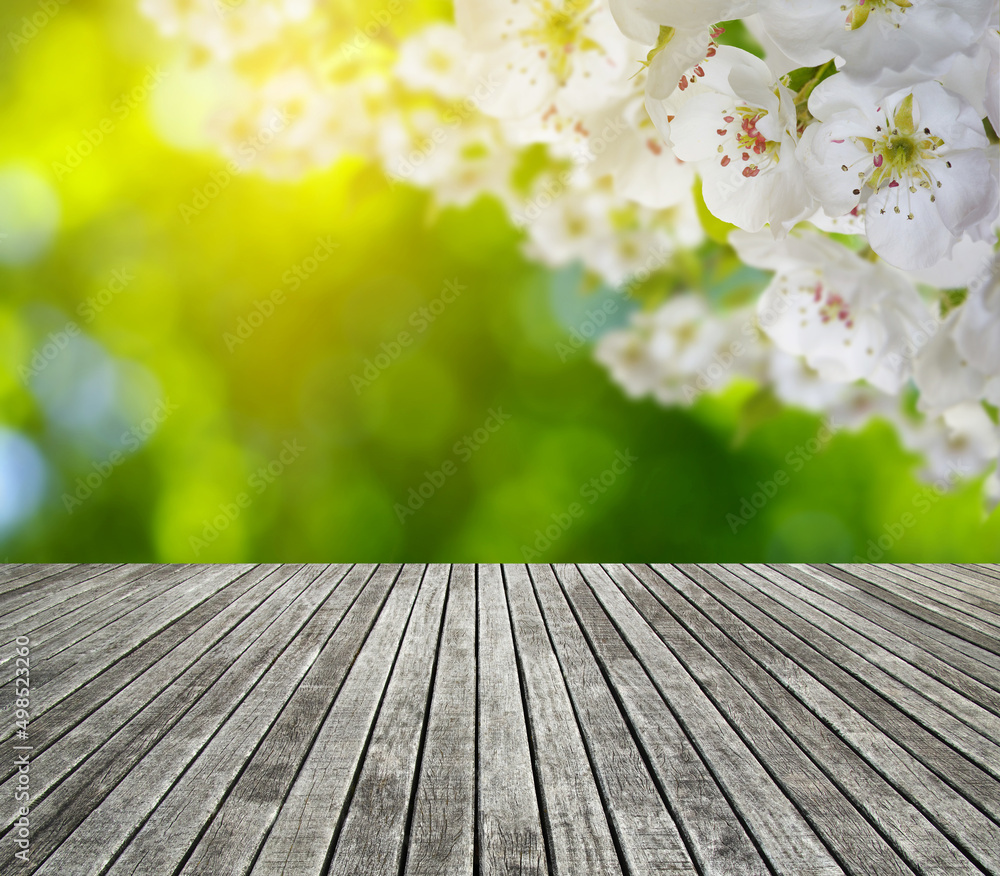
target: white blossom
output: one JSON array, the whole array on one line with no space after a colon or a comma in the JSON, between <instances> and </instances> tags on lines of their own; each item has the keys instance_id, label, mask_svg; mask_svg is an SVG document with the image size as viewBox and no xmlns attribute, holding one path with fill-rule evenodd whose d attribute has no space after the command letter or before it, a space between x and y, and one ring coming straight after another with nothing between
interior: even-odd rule
<instances>
[{"instance_id":1,"label":"white blossom","mask_svg":"<svg viewBox=\"0 0 1000 876\"><path fill-rule=\"evenodd\" d=\"M753 342L752 317L750 310L739 310L724 314L713 312L702 295L681 292L652 312L633 314L629 328L606 333L596 347L596 359L610 369L612 377L632 398L650 394L663 405L690 404L703 393L719 391L737 377L757 370L762 360L762 349Z\"/></svg>"},{"instance_id":2,"label":"white blossom","mask_svg":"<svg viewBox=\"0 0 1000 876\"><path fill-rule=\"evenodd\" d=\"M183 36L219 60L228 60L273 41L277 32L288 25L304 20L312 13L314 0L139 0L140 11L153 21L165 36Z\"/></svg>"},{"instance_id":3,"label":"white blossom","mask_svg":"<svg viewBox=\"0 0 1000 876\"><path fill-rule=\"evenodd\" d=\"M694 3L687 0L609 0L616 21L624 32L638 40L649 33L649 26L642 27L644 22L650 22L656 25L678 28L702 28L718 22L743 17L756 11L758 0L700 0Z\"/></svg>"},{"instance_id":4,"label":"white blossom","mask_svg":"<svg viewBox=\"0 0 1000 876\"><path fill-rule=\"evenodd\" d=\"M994 464L1000 451L1000 432L980 404L965 402L946 409L940 416L926 418L916 422L904 417L897 417L897 426L904 447L920 454L923 460L921 475L928 481L943 481L951 486L960 478L970 478L981 474Z\"/></svg>"},{"instance_id":5,"label":"white blossom","mask_svg":"<svg viewBox=\"0 0 1000 876\"><path fill-rule=\"evenodd\" d=\"M447 99L458 99L468 97L473 90L474 84L468 65L469 50L460 32L451 24L437 23L428 26L407 38L400 47L399 56L394 67L395 76L409 89L415 91L425 91Z\"/></svg>"},{"instance_id":6,"label":"white blossom","mask_svg":"<svg viewBox=\"0 0 1000 876\"><path fill-rule=\"evenodd\" d=\"M548 111L550 107L572 114L593 112L627 92L629 77L637 71L633 58L640 56L640 49L617 28L609 10L600 0L536 0L513 3L508 0L455 0L456 23L473 51L479 53L476 69L485 74L495 74L501 82L483 105L483 111L498 117L523 118Z\"/></svg>"},{"instance_id":7,"label":"white blossom","mask_svg":"<svg viewBox=\"0 0 1000 876\"><path fill-rule=\"evenodd\" d=\"M822 82L809 99L809 109L819 122L808 127L801 144L808 185L829 216L842 216L863 203L866 210L865 229L872 249L888 261L903 268L925 268L944 258L964 232L996 213L997 189L987 154L987 141L979 118L968 104L933 81L887 94L871 88L858 86L841 74Z\"/></svg>"},{"instance_id":8,"label":"white blossom","mask_svg":"<svg viewBox=\"0 0 1000 876\"><path fill-rule=\"evenodd\" d=\"M902 354L931 315L912 283L900 273L880 263L865 260L842 245L815 233L795 233L778 242L769 236L734 232L729 238L744 261L758 267L775 271L772 281L758 301L758 316L762 327L781 350L800 357L825 380L834 383L848 383L863 379L885 392L896 393L910 377L910 360Z\"/></svg>"},{"instance_id":9,"label":"white blossom","mask_svg":"<svg viewBox=\"0 0 1000 876\"><path fill-rule=\"evenodd\" d=\"M998 263L995 258L979 279L970 284L969 294L964 303L947 315L939 330L921 350L915 364L914 377L920 392L919 407L933 416L957 405L984 400L996 406L1000 405L1000 280L998 276Z\"/></svg>"},{"instance_id":10,"label":"white blossom","mask_svg":"<svg viewBox=\"0 0 1000 876\"><path fill-rule=\"evenodd\" d=\"M682 160L696 162L703 179L703 200L714 215L747 231L757 231L769 224L777 235L814 211L814 207L796 151L797 139L796 113L791 92L775 80L765 62L748 53L728 46L720 46L715 56L707 62L696 92L675 110L674 117L665 124L661 115L651 114Z\"/></svg>"},{"instance_id":11,"label":"white blossom","mask_svg":"<svg viewBox=\"0 0 1000 876\"><path fill-rule=\"evenodd\" d=\"M759 13L766 32L787 56L806 66L813 66L835 58L841 59L840 68L857 80L898 86L938 76L947 70L956 54L969 51L980 38L996 5L994 0L816 0L760 0Z\"/></svg>"},{"instance_id":12,"label":"white blossom","mask_svg":"<svg viewBox=\"0 0 1000 876\"><path fill-rule=\"evenodd\" d=\"M579 261L611 285L618 286L647 265L651 257L661 265L674 245L668 232L657 223L655 212L618 198L606 186L592 189L567 189L553 199L539 202L537 211L525 211L524 227L528 235L524 250L529 257L552 267L560 267Z\"/></svg>"},{"instance_id":13,"label":"white blossom","mask_svg":"<svg viewBox=\"0 0 1000 876\"><path fill-rule=\"evenodd\" d=\"M473 113L467 115L454 108L425 107L384 117L378 129L376 149L382 161L386 176L392 184L406 183L431 190L437 203L444 205L466 206L482 194L491 194L508 204L513 197L509 181L515 159L495 120Z\"/></svg>"}]
</instances>

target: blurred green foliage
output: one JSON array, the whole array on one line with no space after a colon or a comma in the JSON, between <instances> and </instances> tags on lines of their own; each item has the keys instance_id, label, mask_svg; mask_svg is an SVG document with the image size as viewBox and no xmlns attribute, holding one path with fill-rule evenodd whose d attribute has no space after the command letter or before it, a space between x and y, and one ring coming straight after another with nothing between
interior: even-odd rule
<instances>
[{"instance_id":1,"label":"blurred green foliage","mask_svg":"<svg viewBox=\"0 0 1000 876\"><path fill-rule=\"evenodd\" d=\"M822 428L815 416L788 410L747 423L743 412L755 389L740 385L685 412L627 400L584 348L565 355L570 334L601 295L578 271L548 272L519 256L518 237L498 205L482 199L466 210L435 210L427 194L389 184L379 170L358 158L295 182L273 182L252 174L235 177L187 224L178 213L225 163L214 153L173 148L154 132L149 101L122 116L110 108L169 56L129 1L71 0L25 45L0 51L0 194L8 199L0 215L15 232L0 245L0 559L12 561L358 561L825 560L1000 561L1000 513L985 519L979 481L939 497L916 478L918 460L902 451L890 427L875 422L861 434L838 434L807 460L798 453ZM114 126L71 173L56 170L71 147L108 117ZM708 266L714 297L737 296L760 278ZM17 32L38 3L8 0L0 13L0 33ZM734 529L732 518L783 470L788 481ZM43 352L72 327L80 332L50 360ZM326 262L307 261L324 239L338 244ZM907 511L916 519L898 538L894 526ZM45 366L27 376L41 351Z\"/></svg>"}]
</instances>

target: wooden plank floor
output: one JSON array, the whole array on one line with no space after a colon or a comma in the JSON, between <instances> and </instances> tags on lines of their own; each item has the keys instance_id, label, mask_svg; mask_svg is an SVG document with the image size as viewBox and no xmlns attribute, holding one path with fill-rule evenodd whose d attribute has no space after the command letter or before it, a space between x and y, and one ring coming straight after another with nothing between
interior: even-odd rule
<instances>
[{"instance_id":1,"label":"wooden plank floor","mask_svg":"<svg viewBox=\"0 0 1000 876\"><path fill-rule=\"evenodd\" d=\"M763 565L447 566L443 565L49 566L0 566L0 743L0 873L63 876L432 876L696 874L700 876L835 876L839 874L1000 874L1000 567L993 565Z\"/></svg>"}]
</instances>

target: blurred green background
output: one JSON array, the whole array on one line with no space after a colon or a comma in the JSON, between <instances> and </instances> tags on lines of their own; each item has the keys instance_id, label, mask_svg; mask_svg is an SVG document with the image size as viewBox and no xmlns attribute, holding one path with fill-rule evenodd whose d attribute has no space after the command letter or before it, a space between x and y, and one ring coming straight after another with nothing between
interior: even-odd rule
<instances>
[{"instance_id":1,"label":"blurred green background","mask_svg":"<svg viewBox=\"0 0 1000 876\"><path fill-rule=\"evenodd\" d=\"M9 39L39 7L37 0L4 0L0 19L0 377L0 561L364 561L825 560L1000 561L1000 513L985 517L979 480L940 498L916 478L919 460L903 451L889 426L875 422L859 435L839 434L797 471L787 457L820 430L819 418L788 410L744 434L740 412L753 387L738 386L685 412L628 401L584 349L562 361L559 347L593 302L578 271L548 272L519 256L518 237L499 205L483 198L465 210L436 210L425 193L387 182L380 170L357 158L293 183L240 174L187 223L178 212L225 164L214 152L171 147L154 131L155 100L119 104L165 56L162 41L127 0L71 0L23 46ZM781 469L789 481L734 533L730 517ZM99 143L69 169L66 152L108 119ZM266 318L250 315L277 288L285 297ZM337 246L316 268L306 261L323 239ZM451 303L438 302L448 280L465 288ZM401 331L409 331L410 346L392 346ZM908 511L916 524L898 526Z\"/></svg>"}]
</instances>

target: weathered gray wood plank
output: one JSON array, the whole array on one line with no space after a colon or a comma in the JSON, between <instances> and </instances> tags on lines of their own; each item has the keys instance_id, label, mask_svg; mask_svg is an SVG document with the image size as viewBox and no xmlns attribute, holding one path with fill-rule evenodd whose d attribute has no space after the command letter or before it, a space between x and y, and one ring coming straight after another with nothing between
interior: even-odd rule
<instances>
[{"instance_id":1,"label":"weathered gray wood plank","mask_svg":"<svg viewBox=\"0 0 1000 876\"><path fill-rule=\"evenodd\" d=\"M423 580L401 650L382 704L328 869L329 876L354 876L361 860L369 876L397 876L404 858L408 818L411 808L421 743L436 665L449 577L448 566L429 566Z\"/></svg>"},{"instance_id":2,"label":"weathered gray wood plank","mask_svg":"<svg viewBox=\"0 0 1000 876\"><path fill-rule=\"evenodd\" d=\"M43 624L31 631L33 653L48 659L72 647L111 621L176 584L192 578L192 571L181 566L152 566L142 575L130 574L130 566L124 566L93 580L108 581L115 585L120 585L119 575L131 575L130 588L116 594L115 587L100 590L87 599L81 600L79 610L46 618ZM79 575L89 567L79 566Z\"/></svg>"},{"instance_id":3,"label":"weathered gray wood plank","mask_svg":"<svg viewBox=\"0 0 1000 876\"><path fill-rule=\"evenodd\" d=\"M966 592L947 592L947 579L939 575L935 580L933 571L915 573L906 565L876 566L874 571L882 576L882 580L896 592L917 600L919 604L932 608L962 623L974 623L975 628L1000 639L1000 621L992 611L992 607L980 600L974 606L966 600L975 599Z\"/></svg>"},{"instance_id":4,"label":"weathered gray wood plank","mask_svg":"<svg viewBox=\"0 0 1000 876\"><path fill-rule=\"evenodd\" d=\"M61 648L52 642L58 636L72 630L76 633L75 637L63 637L63 647L85 637L97 625L88 621L111 605L125 603L135 590L142 590L146 599L151 598L155 591L146 588L146 584L161 578L162 570L157 566L150 564L143 567L127 566L116 567L80 583L81 589L73 593L63 602L58 602L58 593L30 604L25 610L30 611L40 606L25 623L13 625L31 639L33 652L40 657L50 657ZM47 609L40 604L56 599ZM12 638L0 650L0 654L13 642Z\"/></svg>"},{"instance_id":5,"label":"weathered gray wood plank","mask_svg":"<svg viewBox=\"0 0 1000 876\"><path fill-rule=\"evenodd\" d=\"M323 573L336 584L333 591L289 642L285 649L162 799L107 872L108 876L121 876L125 874L172 873L176 871L208 822L217 810L230 787L271 729L282 710L288 706L306 677L314 672L315 662L358 596L368 577L365 573L349 575L347 567L337 566Z\"/></svg>"},{"instance_id":6,"label":"weathered gray wood plank","mask_svg":"<svg viewBox=\"0 0 1000 876\"><path fill-rule=\"evenodd\" d=\"M99 593L117 587L121 582L121 577L108 574L121 569L127 577L135 579L152 569L152 564L141 567L125 567L118 564L102 564L78 566L33 588L27 598L17 598L16 594L8 594L2 606L4 629L8 634L0 643L0 648L5 647L16 635L25 635L50 619L62 613L76 609L87 602L88 596L96 587Z\"/></svg>"},{"instance_id":7,"label":"weathered gray wood plank","mask_svg":"<svg viewBox=\"0 0 1000 876\"><path fill-rule=\"evenodd\" d=\"M292 568L271 566L256 569L236 580L192 612L165 629L123 660L113 664L48 711L34 714L31 729L32 756L40 765L33 783L34 795L39 796L71 770L229 631L244 619L292 574ZM0 825L7 826L10 814L3 804L13 801L13 783L0 785ZM16 772L11 758L10 765L1 765L0 781L7 782Z\"/></svg>"},{"instance_id":8,"label":"weathered gray wood plank","mask_svg":"<svg viewBox=\"0 0 1000 876\"><path fill-rule=\"evenodd\" d=\"M540 816L510 621L499 567L491 565L478 568L478 695L477 832L481 874L485 876L541 876L550 872L544 834Z\"/></svg>"},{"instance_id":9,"label":"weathered gray wood plank","mask_svg":"<svg viewBox=\"0 0 1000 876\"><path fill-rule=\"evenodd\" d=\"M778 579L783 576L803 586L805 598L820 609L836 618L867 639L883 647L912 666L933 677L967 699L978 704L994 716L1000 713L1000 693L961 671L920 645L920 637L912 635L904 637L859 613L856 602L850 597L840 594L820 577L821 573L782 565Z\"/></svg>"},{"instance_id":10,"label":"weathered gray wood plank","mask_svg":"<svg viewBox=\"0 0 1000 876\"><path fill-rule=\"evenodd\" d=\"M182 874L212 874L216 876L240 876L248 872L296 777L352 665L376 622L398 572L398 567L358 566L350 573L338 590L367 580L362 591L285 706L211 818L181 870Z\"/></svg>"},{"instance_id":11,"label":"weathered gray wood plank","mask_svg":"<svg viewBox=\"0 0 1000 876\"><path fill-rule=\"evenodd\" d=\"M102 620L112 619L99 627L95 618L89 619L87 632L71 646L61 647L53 656L46 656L62 636L45 644L32 652L34 669L32 673L32 707L36 715L46 711L89 680L127 655L228 584L236 576L250 571L250 566L217 566L193 573L182 567L164 567L143 579L143 586L102 614ZM9 725L0 728L0 741L13 731ZM0 696L7 689L0 686ZM66 635L73 636L72 627Z\"/></svg>"},{"instance_id":12,"label":"weathered gray wood plank","mask_svg":"<svg viewBox=\"0 0 1000 876\"><path fill-rule=\"evenodd\" d=\"M300 574L308 583L298 596L238 658L215 681L162 737L143 754L139 768L128 771L102 801L95 804L36 872L61 876L71 869L78 876L95 876L105 872L116 856L199 753L293 644L323 604L339 579L336 575L326 575L321 567L306 567Z\"/></svg>"},{"instance_id":13,"label":"weathered gray wood plank","mask_svg":"<svg viewBox=\"0 0 1000 876\"><path fill-rule=\"evenodd\" d=\"M597 873L619 876L622 872L609 825L580 733L569 700L564 681L537 604L526 567L507 565L503 569L517 657L527 710L528 727L539 775L543 820L552 856L552 870L557 873Z\"/></svg>"},{"instance_id":14,"label":"weathered gray wood plank","mask_svg":"<svg viewBox=\"0 0 1000 876\"><path fill-rule=\"evenodd\" d=\"M644 756L670 802L673 814L688 844L698 868L705 874L759 874L763 865L761 855L739 814L723 791L701 752L702 740L693 739L675 711L677 704L663 696L615 628L576 567L559 565L555 568L565 594L594 653L628 718Z\"/></svg>"},{"instance_id":15,"label":"weathered gray wood plank","mask_svg":"<svg viewBox=\"0 0 1000 876\"><path fill-rule=\"evenodd\" d=\"M951 604L974 616L985 616L995 626L1000 620L1000 588L994 586L989 589L977 573L970 571L961 577L951 569L912 564L896 564L891 568L904 576L923 585L930 591L938 594L938 599L947 604Z\"/></svg>"},{"instance_id":16,"label":"weathered gray wood plank","mask_svg":"<svg viewBox=\"0 0 1000 876\"><path fill-rule=\"evenodd\" d=\"M983 763L991 763L990 747L996 747L993 742L980 734L961 733L963 728L945 720L935 705L918 702L916 692L885 678L882 670L871 664L858 663L838 641L800 619L792 610L793 597L780 591L772 595L774 584L746 567L738 567L739 577L754 589L747 594L750 600L808 646L800 652L812 661L813 672L843 697L862 711L869 720L991 817L1000 821L1000 784ZM933 734L929 728L935 726L940 731ZM947 737L939 727L947 727Z\"/></svg>"},{"instance_id":17,"label":"weathered gray wood plank","mask_svg":"<svg viewBox=\"0 0 1000 876\"><path fill-rule=\"evenodd\" d=\"M278 588L264 604L152 700L145 701L147 692L140 687L128 692L140 698L133 718L121 726L115 723L116 714L100 710L79 728L84 734L94 732L108 739L43 797L34 799L32 824L36 832L33 847L38 860L43 860L90 815L157 743L204 697L213 695L213 685L249 651L249 660L255 659L266 645L260 639L302 592L317 572L303 575L301 570L292 575L293 584ZM5 858L11 846L5 842L0 850L0 872L12 862ZM222 687L214 695L214 700L227 691Z\"/></svg>"},{"instance_id":18,"label":"weathered gray wood plank","mask_svg":"<svg viewBox=\"0 0 1000 876\"><path fill-rule=\"evenodd\" d=\"M986 577L994 581L1000 582L1000 564L950 564L953 566L962 570L974 570Z\"/></svg>"},{"instance_id":19,"label":"weathered gray wood plank","mask_svg":"<svg viewBox=\"0 0 1000 876\"><path fill-rule=\"evenodd\" d=\"M938 576L947 577L952 582L952 586L962 591L968 589L986 598L996 600L1000 599L1000 579L983 567L970 564L955 564L897 564L918 573L933 572Z\"/></svg>"},{"instance_id":20,"label":"weathered gray wood plank","mask_svg":"<svg viewBox=\"0 0 1000 876\"><path fill-rule=\"evenodd\" d=\"M32 636L32 845L29 865L14 860L15 772L11 720L0 731L9 756L0 766L0 871L81 876L591 876L828 876L973 876L1000 871L1000 612L1000 567L996 566L491 566L23 566L0 568L0 652L26 630ZM0 673L0 698L12 691L13 680Z\"/></svg>"},{"instance_id":21,"label":"weathered gray wood plank","mask_svg":"<svg viewBox=\"0 0 1000 876\"><path fill-rule=\"evenodd\" d=\"M779 872L806 874L843 874L843 869L813 828L796 807L676 656L599 566L581 566L586 582L624 640L629 644L664 699L672 705L702 757L753 835L761 851Z\"/></svg>"},{"instance_id":22,"label":"weathered gray wood plank","mask_svg":"<svg viewBox=\"0 0 1000 876\"><path fill-rule=\"evenodd\" d=\"M23 564L16 570L17 574L11 576L0 583L0 616L5 612L8 600L20 598L13 595L22 592L25 594L52 578L72 569L80 564Z\"/></svg>"},{"instance_id":23,"label":"weathered gray wood plank","mask_svg":"<svg viewBox=\"0 0 1000 876\"><path fill-rule=\"evenodd\" d=\"M785 787L798 798L806 816L814 819L830 845L838 850L847 868L856 873L899 873L900 863L893 850L919 873L972 874L980 870L863 759L766 670L760 655L774 655L774 648L753 629L734 608L718 601L689 578L708 574L687 567L688 575L671 566L659 566L659 575L646 566L632 566L632 571L668 611L674 623L650 606L648 617L658 618L657 630L669 633L674 624L684 627L731 672L732 676L772 718L776 726L740 719L740 726L753 730L750 743L760 746ZM836 797L829 798L824 783L800 757L809 758L858 810L853 816ZM772 734L784 732L801 748L801 757L768 739ZM743 714L752 707L740 705L737 692L732 692L732 714ZM716 683L708 688L714 694L725 694L729 686ZM880 841L858 817L860 812L885 841ZM788 660L788 672L795 672L795 666Z\"/></svg>"},{"instance_id":24,"label":"weathered gray wood plank","mask_svg":"<svg viewBox=\"0 0 1000 876\"><path fill-rule=\"evenodd\" d=\"M754 604L759 595L741 579L720 566L707 565L701 569L691 569L703 587L726 604L738 606L742 617L773 645L770 653L761 654L769 671L914 804L968 855L988 869L1000 867L1000 828L984 812L924 764L929 750L938 741L893 712L893 707L870 692L806 642L793 635ZM965 787L965 794L980 796L982 789ZM910 743L919 755L905 748L896 737ZM962 762L951 759L957 768ZM901 719L903 729L895 729ZM967 768L977 769L966 761ZM913 744L916 736L921 744Z\"/></svg>"},{"instance_id":25,"label":"weathered gray wood plank","mask_svg":"<svg viewBox=\"0 0 1000 876\"><path fill-rule=\"evenodd\" d=\"M834 573L836 570L795 564L782 566L786 575L793 576L802 584L811 590L827 595L890 632L911 640L927 653L950 665L985 687L1000 694L1000 670L995 670L977 656L977 648L952 635L915 618L865 592ZM988 652L978 652L981 656L992 657Z\"/></svg>"},{"instance_id":26,"label":"weathered gray wood plank","mask_svg":"<svg viewBox=\"0 0 1000 876\"><path fill-rule=\"evenodd\" d=\"M694 874L698 871L672 813L670 797L665 788L659 787L648 769L629 727L550 566L530 566L529 570L544 618L593 767L603 800L629 871L636 874Z\"/></svg>"},{"instance_id":27,"label":"weathered gray wood plank","mask_svg":"<svg viewBox=\"0 0 1000 876\"><path fill-rule=\"evenodd\" d=\"M801 598L810 592L777 570L758 567L750 566L755 576L741 576L752 586L786 608L791 613L784 616L786 626L809 641L842 669L848 672L996 778L1000 772L1000 736L1000 718L907 663L889 651L857 634L830 613L824 613L816 606L817 596L808 601ZM744 567L727 567L729 571L740 574ZM1000 801L1000 785L996 798Z\"/></svg>"},{"instance_id":28,"label":"weathered gray wood plank","mask_svg":"<svg viewBox=\"0 0 1000 876\"><path fill-rule=\"evenodd\" d=\"M26 568L27 564L13 563L4 563L0 565L0 587L4 587L9 582L19 579L20 577L30 573Z\"/></svg>"},{"instance_id":29,"label":"weathered gray wood plank","mask_svg":"<svg viewBox=\"0 0 1000 876\"><path fill-rule=\"evenodd\" d=\"M31 654L32 707L35 713L40 714L68 693L86 677L89 669L99 672L102 667L80 660L86 647L79 643L93 636L100 638L106 628L104 613L84 621L79 621L71 614L52 623L58 627L50 637L32 641ZM149 574L143 586L116 603L111 622L149 601L165 594L190 577L191 573L180 568L162 567ZM0 683L0 717L11 709L13 678ZM8 739L13 731L10 722L3 722L0 726L0 740ZM68 678L70 689L66 690L67 678L59 679L63 674L74 667L78 670ZM129 638L134 638L134 627Z\"/></svg>"},{"instance_id":30,"label":"weathered gray wood plank","mask_svg":"<svg viewBox=\"0 0 1000 876\"><path fill-rule=\"evenodd\" d=\"M948 633L965 642L974 645L993 668L1000 668L1000 643L993 632L977 629L970 617L968 624L964 619L952 617L941 607L915 596L904 595L893 585L891 573L884 573L881 567L866 565L848 570L837 566L831 567L831 572L839 577L928 624Z\"/></svg>"},{"instance_id":31,"label":"weathered gray wood plank","mask_svg":"<svg viewBox=\"0 0 1000 876\"><path fill-rule=\"evenodd\" d=\"M395 664L414 605L423 570L420 566L407 566L400 573L375 626L358 655L286 797L251 870L257 876L279 876L320 873L325 866L352 787L357 775L389 677Z\"/></svg>"},{"instance_id":32,"label":"weathered gray wood plank","mask_svg":"<svg viewBox=\"0 0 1000 876\"><path fill-rule=\"evenodd\" d=\"M472 876L474 869L476 793L476 574L474 565L457 565L452 568L441 644L419 778L414 800L405 876Z\"/></svg>"}]
</instances>

